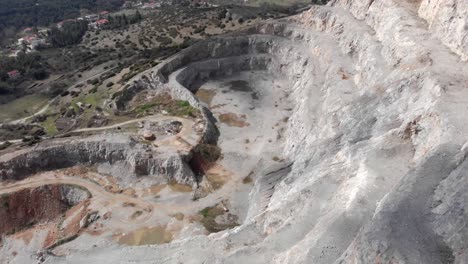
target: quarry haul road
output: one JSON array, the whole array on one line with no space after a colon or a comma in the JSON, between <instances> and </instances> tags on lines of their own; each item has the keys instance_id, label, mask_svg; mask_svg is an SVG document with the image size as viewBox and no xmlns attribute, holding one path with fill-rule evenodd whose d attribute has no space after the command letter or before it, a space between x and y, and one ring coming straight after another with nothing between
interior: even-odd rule
<instances>
[{"instance_id":1,"label":"quarry haul road","mask_svg":"<svg viewBox=\"0 0 468 264\"><path fill-rule=\"evenodd\" d=\"M0 188L0 195L4 195L14 193L22 190L36 188L47 185L53 185L57 184L78 186L85 189L91 193L92 199L103 200L111 204L122 203L132 203L144 209L148 212L143 219L138 219L134 222L143 222L149 218L154 208L154 205L133 197L121 194L115 194L107 191L102 187L88 180L75 177L67 177L52 173L48 173L44 178L29 180L19 183L7 184Z\"/></svg>"},{"instance_id":2,"label":"quarry haul road","mask_svg":"<svg viewBox=\"0 0 468 264\"><path fill-rule=\"evenodd\" d=\"M190 204L180 204L167 201L152 201L137 197L133 197L129 195L108 191L105 187L85 178L74 176L69 176L63 173L51 171L53 172L44 172L32 177L24 179L20 182L0 184L0 196L6 195L28 189L38 188L38 187L57 184L78 186L89 191L91 195L91 199L95 200L97 204L102 204L104 208L96 208L97 210L111 208L115 206L121 207L125 204L134 204L135 209L141 208L143 212L143 216L136 219L118 219L122 222L135 223L143 223L150 219L154 212L161 214L169 215L175 212L186 212L195 213L213 204L213 201L221 202L226 195L234 190L232 181L224 186L224 187L209 195Z\"/></svg>"},{"instance_id":3,"label":"quarry haul road","mask_svg":"<svg viewBox=\"0 0 468 264\"><path fill-rule=\"evenodd\" d=\"M189 137L192 133L192 126L195 124L192 120L184 118L173 116L148 116L150 117L139 118L112 125L103 127L91 128L84 128L75 130L65 133L65 135L72 135L75 133L92 132L103 131L120 127L124 126L143 121L157 122L170 121L178 121L182 123L182 130L175 136L183 138ZM0 144L3 144L7 142L14 143L20 143L23 139L16 139L14 140L0 141ZM171 139L166 139L158 141L157 140L153 143L161 143L166 142Z\"/></svg>"}]
</instances>

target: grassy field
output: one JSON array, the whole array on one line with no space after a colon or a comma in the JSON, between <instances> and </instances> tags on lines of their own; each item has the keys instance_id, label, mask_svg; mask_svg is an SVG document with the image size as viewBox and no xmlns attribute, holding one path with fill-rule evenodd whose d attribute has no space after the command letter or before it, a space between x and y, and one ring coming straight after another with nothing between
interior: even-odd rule
<instances>
[{"instance_id":1,"label":"grassy field","mask_svg":"<svg viewBox=\"0 0 468 264\"><path fill-rule=\"evenodd\" d=\"M0 122L7 122L26 117L32 115L38 111L47 104L48 98L40 94L34 94L32 95L28 95L10 102L6 104L0 105Z\"/></svg>"},{"instance_id":2,"label":"grassy field","mask_svg":"<svg viewBox=\"0 0 468 264\"><path fill-rule=\"evenodd\" d=\"M55 116L51 116L46 119L47 120L43 122L42 125L45 131L48 135L54 135L58 133L58 131L55 123L58 117L57 115Z\"/></svg>"}]
</instances>

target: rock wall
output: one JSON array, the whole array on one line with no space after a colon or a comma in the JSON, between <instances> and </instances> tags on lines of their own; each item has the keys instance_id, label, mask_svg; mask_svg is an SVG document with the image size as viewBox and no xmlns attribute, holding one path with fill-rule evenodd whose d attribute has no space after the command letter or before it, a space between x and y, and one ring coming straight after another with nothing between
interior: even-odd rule
<instances>
[{"instance_id":1,"label":"rock wall","mask_svg":"<svg viewBox=\"0 0 468 264\"><path fill-rule=\"evenodd\" d=\"M22 179L32 174L43 171L65 168L81 164L86 166L106 164L113 166L118 166L119 169L112 174L122 183L129 182L139 176L158 177L164 175L169 180L173 179L181 183L193 184L196 180L193 174L187 164L190 157L177 154L178 153L166 153L162 155L151 155L144 144L140 144L125 137L120 137L115 135L111 137L96 136L84 139L78 139L70 141L60 140L50 141L46 144L37 146L33 149L26 149L2 156L0 160L0 176L2 180L17 180Z\"/></svg>"},{"instance_id":2,"label":"rock wall","mask_svg":"<svg viewBox=\"0 0 468 264\"><path fill-rule=\"evenodd\" d=\"M427 21L429 29L435 33L438 38L454 52L460 56L462 60L467 61L468 59L468 6L465 0L422 0L420 6L419 11L419 15Z\"/></svg>"},{"instance_id":3,"label":"rock wall","mask_svg":"<svg viewBox=\"0 0 468 264\"><path fill-rule=\"evenodd\" d=\"M10 194L5 194L0 197L0 216L2 220L0 222L0 235L4 235L30 227L34 224L40 223L55 219L60 216L73 206L88 198L91 195L86 191L70 185L47 185L32 189L26 189Z\"/></svg>"}]
</instances>

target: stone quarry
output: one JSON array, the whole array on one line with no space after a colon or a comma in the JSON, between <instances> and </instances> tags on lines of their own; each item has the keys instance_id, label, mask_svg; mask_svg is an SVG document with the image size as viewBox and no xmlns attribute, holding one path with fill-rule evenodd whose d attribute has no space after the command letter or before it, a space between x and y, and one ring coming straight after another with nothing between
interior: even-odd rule
<instances>
[{"instance_id":1,"label":"stone quarry","mask_svg":"<svg viewBox=\"0 0 468 264\"><path fill-rule=\"evenodd\" d=\"M73 240L50 247L30 246L22 252L10 236L0 251L1 263L30 263L37 260L30 251L44 250L39 261L47 263L340 263L468 263L468 217L465 205L468 200L467 156L468 120L463 113L468 109L468 8L467 0L332 0L325 6L315 6L295 16L265 22L240 32L199 42L132 79L110 103L116 111L126 111L142 93L167 94L176 99L185 101L199 113L192 118L156 117L145 122L170 122L171 128L156 130L154 124L127 128L128 123L101 129L78 131L28 147L0 153L0 175L9 201L40 196L37 200L53 197L58 204L50 204L52 215L64 214L72 206L87 200L85 218L100 215L74 231ZM88 191L88 195L50 187L43 183L73 183ZM42 183L46 187L34 192L14 186L36 187ZM34 223L52 219L38 212ZM17 223L24 229L32 223L23 220ZM74 198L72 203L59 200L65 196ZM32 211L22 207L16 210Z\"/></svg>"}]
</instances>

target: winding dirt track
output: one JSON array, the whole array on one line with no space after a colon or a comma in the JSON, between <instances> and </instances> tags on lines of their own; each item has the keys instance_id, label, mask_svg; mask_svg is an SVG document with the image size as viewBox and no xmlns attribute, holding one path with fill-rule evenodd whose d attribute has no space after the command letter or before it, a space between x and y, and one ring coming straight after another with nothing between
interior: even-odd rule
<instances>
[{"instance_id":1,"label":"winding dirt track","mask_svg":"<svg viewBox=\"0 0 468 264\"><path fill-rule=\"evenodd\" d=\"M155 116L150 116L131 120L109 126L93 128L83 128L74 130L66 133L66 134L71 135L79 133L90 132L96 132L108 130L113 129L124 126L143 121L157 122L170 121L178 121L182 123L182 130L175 136L186 139L190 137L194 133L192 129L193 125L194 125L194 121L184 118L172 116L168 116L154 115ZM171 137L163 140L155 141L155 143L160 144L169 143L174 139ZM20 143L23 139L7 140L11 143ZM7 142L7 141L0 141L0 144Z\"/></svg>"},{"instance_id":2,"label":"winding dirt track","mask_svg":"<svg viewBox=\"0 0 468 264\"><path fill-rule=\"evenodd\" d=\"M32 179L27 179L21 182L5 185L0 188L0 195L3 195L17 192L26 189L31 189L40 187L46 185L62 184L67 185L73 185L78 186L87 190L91 193L92 199L100 201L104 201L110 204L116 204L131 203L136 205L136 207L142 208L146 212L143 216L134 220L137 222L145 222L150 216L154 209L154 205L141 199L134 198L126 195L112 193L107 191L102 187L88 180L77 177L68 177L51 172L49 173L42 174L40 178ZM127 221L124 219L119 219L122 221Z\"/></svg>"},{"instance_id":3,"label":"winding dirt track","mask_svg":"<svg viewBox=\"0 0 468 264\"><path fill-rule=\"evenodd\" d=\"M38 115L40 115L46 112L48 109L50 105L55 99L60 97L60 95L50 100L49 101L47 104L38 111L35 113L29 116L25 117L15 120L8 122L11 124L18 124L23 123L32 118ZM117 68L112 68L95 74L81 81L79 81L71 85L67 88L67 90L77 85L86 83L87 81L92 79L99 75L109 72Z\"/></svg>"},{"instance_id":4,"label":"winding dirt track","mask_svg":"<svg viewBox=\"0 0 468 264\"><path fill-rule=\"evenodd\" d=\"M78 177L71 177L59 172L44 172L26 179L22 181L8 184L0 184L0 195L12 193L27 189L35 188L46 185L59 184L75 185L88 190L96 204L104 204L112 206L121 206L126 203L135 205L134 207L142 210L144 214L135 219L124 218L118 220L125 222L140 223L148 220L152 215L156 207L160 213L169 213L175 209L193 209L169 204L164 205L139 198L135 198L127 195L114 193L108 191L103 187L87 179ZM179 148L191 147L197 143L199 139L193 129L195 122L189 119L179 117L155 115L136 119L104 127L78 129L68 133L72 135L85 132L96 132L109 130L144 121L153 122L178 121L182 123L182 130L177 134L164 139L154 141L153 143L159 145L173 145ZM11 143L19 142L22 140L15 140ZM193 205L197 208L199 206Z\"/></svg>"},{"instance_id":5,"label":"winding dirt track","mask_svg":"<svg viewBox=\"0 0 468 264\"><path fill-rule=\"evenodd\" d=\"M0 184L0 195L8 194L20 191L26 189L31 189L46 185L58 184L75 185L85 189L91 193L94 204L98 205L100 204L107 209L115 206L122 207L123 204L134 204L135 210L140 209L144 213L135 219L128 217L122 217L118 220L122 222L137 223L148 221L156 210L158 214L170 215L176 211L182 212L193 213L213 204L214 201L221 202L226 195L234 191L233 183L229 182L222 188L201 199L188 204L182 204L172 201L159 201L157 202L123 194L110 192L104 187L88 179L79 177L70 176L60 171L51 171L37 174L19 182ZM196 145L199 138L193 129L195 121L179 117L167 116L151 116L123 122L118 124L97 128L86 128L73 131L68 133L79 133L86 132L103 131L143 121L159 122L166 121L178 121L182 123L182 130L176 135L160 140L153 141L158 145L175 145L179 148L183 148ZM97 210L104 209L104 208L96 208Z\"/></svg>"},{"instance_id":6,"label":"winding dirt track","mask_svg":"<svg viewBox=\"0 0 468 264\"><path fill-rule=\"evenodd\" d=\"M32 189L47 185L59 184L68 185L74 185L87 190L91 193L91 198L96 205L103 204L102 208L94 208L100 210L116 207L122 207L123 204L134 204L135 210L140 209L143 213L140 217L133 219L130 217L120 217L118 220L125 223L142 223L150 219L155 211L159 214L169 215L175 212L189 212L193 213L213 204L214 201L221 202L226 195L234 190L231 183L226 184L224 187L211 194L206 197L188 204L181 204L170 202L157 202L127 195L108 191L102 186L94 182L84 178L68 176L60 172L45 172L40 174L15 183L5 184L0 184L0 196L17 192L26 189Z\"/></svg>"}]
</instances>

